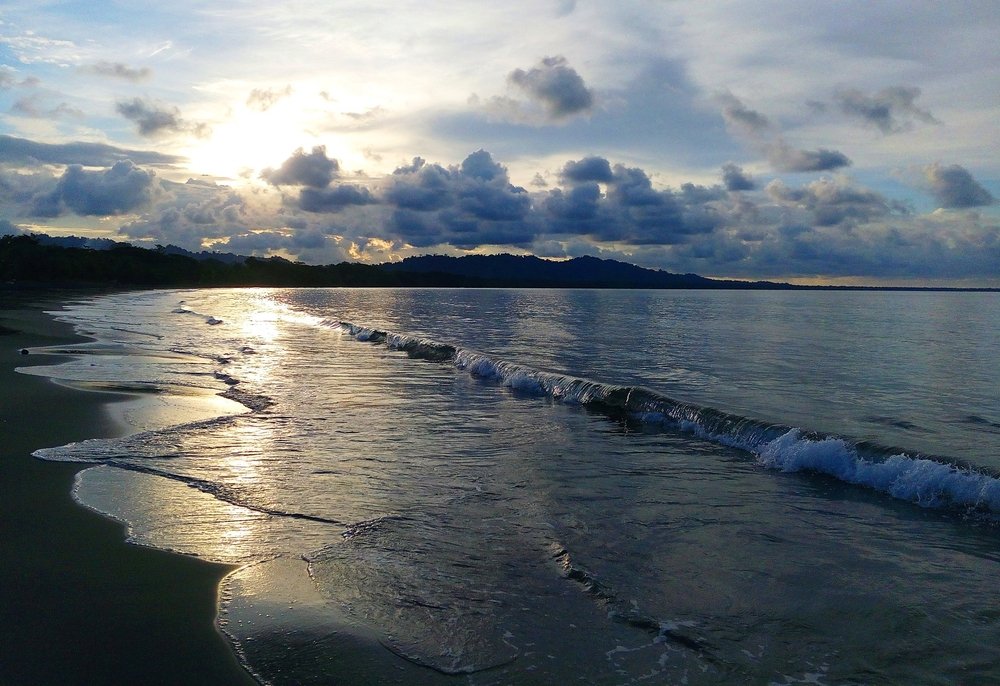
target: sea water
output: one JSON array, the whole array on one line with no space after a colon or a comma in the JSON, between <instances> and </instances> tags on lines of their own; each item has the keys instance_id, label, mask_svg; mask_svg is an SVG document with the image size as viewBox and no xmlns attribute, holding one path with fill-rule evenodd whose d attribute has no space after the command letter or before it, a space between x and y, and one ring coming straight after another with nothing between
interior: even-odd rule
<instances>
[{"instance_id":1,"label":"sea water","mask_svg":"<svg viewBox=\"0 0 1000 686\"><path fill-rule=\"evenodd\" d=\"M223 583L218 622L249 671L267 684L1000 683L1000 297L993 293L359 289L236 289L121 293L75 303L58 314L95 342L66 348L64 365L25 368L83 388L130 393L135 401L114 407L131 435L38 450L38 458L93 463L76 479L76 499L126 523L132 541L239 566Z\"/></svg>"}]
</instances>

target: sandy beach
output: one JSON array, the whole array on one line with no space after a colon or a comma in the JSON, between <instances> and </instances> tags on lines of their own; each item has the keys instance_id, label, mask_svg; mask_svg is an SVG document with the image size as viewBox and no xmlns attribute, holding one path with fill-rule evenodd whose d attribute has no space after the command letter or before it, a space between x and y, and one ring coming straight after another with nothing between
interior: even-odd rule
<instances>
[{"instance_id":1,"label":"sandy beach","mask_svg":"<svg viewBox=\"0 0 1000 686\"><path fill-rule=\"evenodd\" d=\"M104 408L115 396L78 391L57 385L46 378L15 373L14 367L52 363L52 357L20 354L20 348L58 344L80 340L70 329L42 311L59 307L60 294L0 292L0 585L0 684L255 684L239 663L214 624L219 582L231 568L126 543L122 525L75 504L70 493L79 465L44 462L30 456L33 450L98 436L111 436L120 430Z\"/></svg>"}]
</instances>

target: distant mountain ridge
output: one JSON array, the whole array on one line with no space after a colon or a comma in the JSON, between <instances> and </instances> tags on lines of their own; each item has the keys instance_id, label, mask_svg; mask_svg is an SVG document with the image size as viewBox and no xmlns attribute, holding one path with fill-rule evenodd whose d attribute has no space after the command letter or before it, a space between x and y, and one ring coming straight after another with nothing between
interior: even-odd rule
<instances>
[{"instance_id":1,"label":"distant mountain ridge","mask_svg":"<svg viewBox=\"0 0 1000 686\"><path fill-rule=\"evenodd\" d=\"M586 288L711 289L794 288L786 284L714 280L694 274L679 274L642 268L628 263L586 256L560 261L507 254L454 257L442 255L415 256L396 262L373 265L345 262L336 265L314 266L291 262L280 257L260 258L204 251L196 253L173 245L144 248L106 238L57 237L35 234L0 237L0 280L9 283L50 283L137 286L389 286Z\"/></svg>"},{"instance_id":2,"label":"distant mountain ridge","mask_svg":"<svg viewBox=\"0 0 1000 686\"><path fill-rule=\"evenodd\" d=\"M444 274L484 280L498 286L509 285L552 287L632 288L649 289L690 288L699 289L791 288L791 285L768 282L746 282L711 279L694 274L679 274L658 270L653 270L614 260L585 256L559 261L545 260L536 256L496 255L471 255L460 257L432 255L410 257L399 262L382 264L381 268L394 272L429 274Z\"/></svg>"},{"instance_id":3,"label":"distant mountain ridge","mask_svg":"<svg viewBox=\"0 0 1000 686\"><path fill-rule=\"evenodd\" d=\"M121 247L135 247L128 243L106 238L87 238L75 236L51 236L44 234L31 234L42 245L48 245L66 248L79 248L97 250L111 250ZM247 257L231 253L221 253L213 251L206 251L194 252L171 244L164 246L157 245L154 249L165 254L186 256L198 260L215 260L227 264L238 264L246 261Z\"/></svg>"},{"instance_id":4,"label":"distant mountain ridge","mask_svg":"<svg viewBox=\"0 0 1000 686\"><path fill-rule=\"evenodd\" d=\"M374 265L351 262L313 266L277 257L260 258L204 251L197 253L173 246L157 246L151 249L105 239L20 234L0 236L0 289L68 287L213 287L217 286L320 287L391 287L544 288L793 290L934 290L999 291L987 288L915 288L847 286L804 286L764 281L750 282L713 279L693 274L677 274L589 256L560 261L508 254L455 257L436 255L411 257L398 262Z\"/></svg>"}]
</instances>

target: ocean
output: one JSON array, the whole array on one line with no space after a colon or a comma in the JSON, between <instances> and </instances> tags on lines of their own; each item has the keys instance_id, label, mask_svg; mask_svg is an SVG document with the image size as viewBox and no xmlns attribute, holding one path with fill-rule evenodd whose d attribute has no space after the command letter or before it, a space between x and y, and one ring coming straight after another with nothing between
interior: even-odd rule
<instances>
[{"instance_id":1,"label":"ocean","mask_svg":"<svg viewBox=\"0 0 1000 686\"><path fill-rule=\"evenodd\" d=\"M238 566L220 588L219 625L250 672L264 684L1000 684L1000 298L994 293L946 292L357 289L233 289L132 292L82 299L56 314L95 342L46 350L64 355L63 364L21 369L87 390L127 392L133 400L108 406L132 432L123 438L44 447L35 456L92 465L78 474L73 496L81 503L127 524L130 541Z\"/></svg>"}]
</instances>

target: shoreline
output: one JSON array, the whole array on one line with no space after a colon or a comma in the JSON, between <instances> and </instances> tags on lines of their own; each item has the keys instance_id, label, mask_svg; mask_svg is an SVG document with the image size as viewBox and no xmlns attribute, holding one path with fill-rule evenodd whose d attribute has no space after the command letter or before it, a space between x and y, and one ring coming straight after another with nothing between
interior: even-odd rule
<instances>
[{"instance_id":1,"label":"shoreline","mask_svg":"<svg viewBox=\"0 0 1000 686\"><path fill-rule=\"evenodd\" d=\"M238 661L236 654L216 624L220 582L235 568L127 542L124 525L78 504L71 493L75 477L87 465L41 461L30 454L37 449L90 438L119 436L123 430L107 407L130 396L88 392L54 383L46 377L16 373L15 367L51 364L59 360L48 355L20 355L21 348L89 341L42 310L57 308L65 299L85 295L77 292L6 292L0 313L0 477L4 492L0 498L0 651L0 684L229 684L251 686L257 683Z\"/></svg>"}]
</instances>

